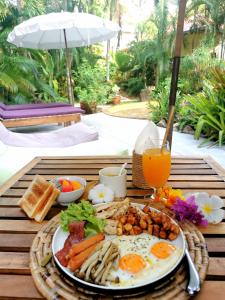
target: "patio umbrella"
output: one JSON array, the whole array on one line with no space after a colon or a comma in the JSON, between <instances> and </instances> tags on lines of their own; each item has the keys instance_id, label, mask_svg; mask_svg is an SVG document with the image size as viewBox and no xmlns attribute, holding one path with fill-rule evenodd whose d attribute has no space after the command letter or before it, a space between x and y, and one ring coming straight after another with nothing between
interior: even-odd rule
<instances>
[{"instance_id":1,"label":"patio umbrella","mask_svg":"<svg viewBox=\"0 0 225 300\"><path fill-rule=\"evenodd\" d=\"M187 0L179 0L179 6L178 15L177 28L175 46L173 61L172 73L170 90L169 101L169 115L174 105L175 106L176 99L177 87L179 72L180 63L181 49L182 44L183 40L183 30L184 24L185 12ZM173 116L172 119L171 125L169 129L168 140L170 144L170 148L172 144L173 122ZM172 0L170 1L172 2L176 2L177 0L176 1Z\"/></svg>"},{"instance_id":2,"label":"patio umbrella","mask_svg":"<svg viewBox=\"0 0 225 300\"><path fill-rule=\"evenodd\" d=\"M23 22L15 27L8 37L7 41L19 47L37 49L58 49L65 48L66 52L67 81L68 87L68 95L71 103L73 104L74 100L72 86L71 71L69 65L69 55L68 48L81 47L108 40L115 36L120 29L120 27L112 22L91 14L83 13L78 13L63 12L59 13L53 13L37 16Z\"/></svg>"}]
</instances>

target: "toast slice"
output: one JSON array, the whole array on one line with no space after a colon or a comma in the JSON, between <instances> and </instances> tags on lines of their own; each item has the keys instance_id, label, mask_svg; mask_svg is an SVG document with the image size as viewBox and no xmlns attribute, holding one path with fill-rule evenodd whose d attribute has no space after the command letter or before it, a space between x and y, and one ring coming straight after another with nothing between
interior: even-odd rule
<instances>
[{"instance_id":1,"label":"toast slice","mask_svg":"<svg viewBox=\"0 0 225 300\"><path fill-rule=\"evenodd\" d=\"M45 217L53 204L55 201L60 192L59 190L54 187L54 185L53 185L49 187L45 194L45 199L42 203L35 215L34 218L37 222L42 222Z\"/></svg>"},{"instance_id":2,"label":"toast slice","mask_svg":"<svg viewBox=\"0 0 225 300\"><path fill-rule=\"evenodd\" d=\"M60 192L52 183L45 180L42 176L38 175L36 175L30 186L28 188L21 199L19 200L18 204L25 212L30 218L33 218L39 222L41 222L44 218Z\"/></svg>"}]
</instances>

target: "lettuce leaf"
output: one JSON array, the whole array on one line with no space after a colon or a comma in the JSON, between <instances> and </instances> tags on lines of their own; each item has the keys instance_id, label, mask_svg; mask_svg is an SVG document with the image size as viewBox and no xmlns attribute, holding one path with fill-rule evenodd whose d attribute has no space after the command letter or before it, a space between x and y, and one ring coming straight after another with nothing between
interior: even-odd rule
<instances>
[{"instance_id":1,"label":"lettuce leaf","mask_svg":"<svg viewBox=\"0 0 225 300\"><path fill-rule=\"evenodd\" d=\"M96 217L95 216L95 208L88 201L82 200L81 201L81 202L77 204L70 204L66 210L61 212L60 217L60 222L61 226L64 231L68 231L68 226L71 222L76 221L86 221L85 226L85 236L88 236L93 235L97 233L102 232L106 223L105 221Z\"/></svg>"}]
</instances>

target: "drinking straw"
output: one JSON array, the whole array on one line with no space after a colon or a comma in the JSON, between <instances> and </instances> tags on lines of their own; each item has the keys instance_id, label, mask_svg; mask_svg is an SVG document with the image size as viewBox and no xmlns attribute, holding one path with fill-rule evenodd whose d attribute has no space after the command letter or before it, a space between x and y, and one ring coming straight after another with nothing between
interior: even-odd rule
<instances>
[{"instance_id":1,"label":"drinking straw","mask_svg":"<svg viewBox=\"0 0 225 300\"><path fill-rule=\"evenodd\" d=\"M127 166L127 162L123 164L120 170L118 175L121 176L123 171Z\"/></svg>"},{"instance_id":2,"label":"drinking straw","mask_svg":"<svg viewBox=\"0 0 225 300\"><path fill-rule=\"evenodd\" d=\"M163 146L164 146L168 138L168 135L170 131L170 129L172 122L175 109L175 106L171 106L170 113L169 111L169 116L167 124L166 129L163 140L161 147L161 151L163 150Z\"/></svg>"}]
</instances>

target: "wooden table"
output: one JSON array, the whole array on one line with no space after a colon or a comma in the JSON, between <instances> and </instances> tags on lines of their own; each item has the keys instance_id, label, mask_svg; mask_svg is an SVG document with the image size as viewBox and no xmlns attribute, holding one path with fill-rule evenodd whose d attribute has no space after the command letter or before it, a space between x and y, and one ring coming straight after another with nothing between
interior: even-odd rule
<instances>
[{"instance_id":1,"label":"wooden table","mask_svg":"<svg viewBox=\"0 0 225 300\"><path fill-rule=\"evenodd\" d=\"M4 186L0 188L0 299L44 299L37 290L34 284L30 273L29 264L29 251L33 238L42 225L28 219L17 205L17 201L21 197L32 180L35 174L43 175L48 180L59 175L81 175L88 181L98 180L98 170L106 166L118 166L125 162L128 162L128 196L138 200L143 198L147 191L136 188L132 186L131 165L131 158L126 156L98 156L94 157L37 157L10 179ZM191 191L193 192L202 190L212 194L216 194L225 199L225 170L210 158L186 157L175 157L172 161L172 169L169 184L175 188L179 188L186 192ZM217 225L211 225L202 230L207 242L210 259L210 263L206 280L201 291L195 298L199 300L225 299L225 221ZM60 207L55 206L47 215L46 220L51 218L60 211Z\"/></svg>"}]
</instances>

